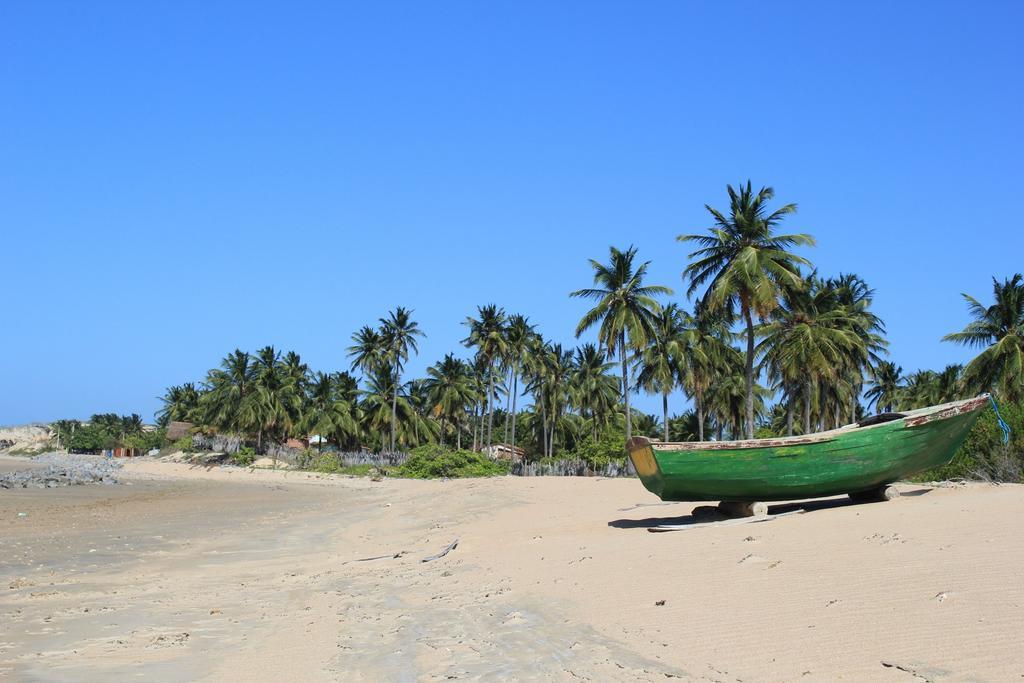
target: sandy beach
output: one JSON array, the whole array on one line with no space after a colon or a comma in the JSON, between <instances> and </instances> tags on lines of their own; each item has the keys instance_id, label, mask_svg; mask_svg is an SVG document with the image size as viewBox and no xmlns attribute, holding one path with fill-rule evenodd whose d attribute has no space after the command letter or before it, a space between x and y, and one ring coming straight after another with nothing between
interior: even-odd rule
<instances>
[{"instance_id":1,"label":"sandy beach","mask_svg":"<svg viewBox=\"0 0 1024 683\"><path fill-rule=\"evenodd\" d=\"M936 488L907 484L896 502L854 505L841 498L809 503L806 513L756 523L655 534L646 529L654 524L691 522L692 504L661 504L633 479L521 478L446 481L364 480L294 472L211 469L141 460L126 464L124 485L0 491L0 678L23 681L209 680L394 681L462 679L772 681L815 680L1019 681L1024 674L1018 639L1024 631L1024 539L1019 533L1024 487L982 485ZM423 563L456 540L459 544L442 558ZM790 504L771 507L773 513L796 509Z\"/></svg>"}]
</instances>

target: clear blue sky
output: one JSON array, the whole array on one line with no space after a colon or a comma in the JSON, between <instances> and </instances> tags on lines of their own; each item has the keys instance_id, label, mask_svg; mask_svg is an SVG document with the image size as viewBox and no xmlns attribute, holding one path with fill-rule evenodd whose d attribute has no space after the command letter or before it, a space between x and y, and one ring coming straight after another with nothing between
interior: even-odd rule
<instances>
[{"instance_id":1,"label":"clear blue sky","mask_svg":"<svg viewBox=\"0 0 1024 683\"><path fill-rule=\"evenodd\" d=\"M966 360L970 352L938 340L967 321L960 291L990 299L990 277L1022 270L1022 94L1024 5L1018 2L757 3L753 2L406 3L14 2L0 4L0 223L2 227L3 329L0 335L0 424L134 410L150 418L166 385L198 379L228 351L270 345L298 351L316 370L346 369L349 334L399 304L413 308L428 336L410 369L414 374L460 344L465 316L489 301L529 315L547 337L568 342L585 305L566 294L591 282L587 257L604 257L609 245L635 245L652 263L652 281L682 289L686 250L673 237L709 226L703 203L723 204L725 183L773 184L781 201L800 203L790 228L814 233L820 245L808 254L824 274L857 271L877 290L877 309L888 323L893 359L908 370Z\"/></svg>"}]
</instances>

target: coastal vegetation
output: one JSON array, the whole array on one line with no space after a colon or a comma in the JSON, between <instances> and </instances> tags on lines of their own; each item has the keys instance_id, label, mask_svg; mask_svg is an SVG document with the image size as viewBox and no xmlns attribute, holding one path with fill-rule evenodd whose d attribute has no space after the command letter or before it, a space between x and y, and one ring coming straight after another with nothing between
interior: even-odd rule
<instances>
[{"instance_id":1,"label":"coastal vegetation","mask_svg":"<svg viewBox=\"0 0 1024 683\"><path fill-rule=\"evenodd\" d=\"M75 420L59 420L51 425L52 438L55 446L76 453L95 453L116 448L136 449L145 452L163 445L166 432L162 429L147 429L141 416L137 414L120 416L112 413L94 415L86 422Z\"/></svg>"},{"instance_id":2,"label":"coastal vegetation","mask_svg":"<svg viewBox=\"0 0 1024 683\"><path fill-rule=\"evenodd\" d=\"M1004 404L1011 423L1018 421L1024 396L1024 285L1020 274L994 282L991 305L965 294L970 320L962 331L950 333L942 340L979 349L968 365L906 371L888 357L885 322L873 311L874 291L857 273L821 274L800 250L815 246L811 234L779 232L782 222L796 214L796 203L772 209L774 189L749 183L727 188L728 209L707 208L713 223L705 232L678 236L679 241L697 246L681 269L687 298L674 300L670 287L649 281L649 261L641 260L635 247L611 247L606 261L592 260L593 285L569 294L592 302L575 327L576 338L596 330L595 341L570 348L545 335L524 315L487 303L466 317L465 355L454 350L427 368L425 378L409 378L404 369L424 336L413 311L400 306L351 335L347 370L312 371L297 353L268 346L252 352L233 350L200 381L167 388L158 423L190 422L199 430L238 434L258 453L291 437L317 436L316 451L420 452L408 461L419 472L431 472L426 461L452 450L468 469L484 467L468 455L494 452L500 443L514 458L536 461L563 457L598 464L622 457L622 442L634 433L670 440L748 438L811 433L858 421L870 410L885 412L907 410L989 392ZM996 450L1006 462L1021 460L1018 429L1008 447L992 442L987 416L946 474L1010 471L991 465ZM638 391L660 397L660 415L643 414L629 400ZM691 407L672 413L669 398L681 390ZM104 431L108 442L118 429Z\"/></svg>"}]
</instances>

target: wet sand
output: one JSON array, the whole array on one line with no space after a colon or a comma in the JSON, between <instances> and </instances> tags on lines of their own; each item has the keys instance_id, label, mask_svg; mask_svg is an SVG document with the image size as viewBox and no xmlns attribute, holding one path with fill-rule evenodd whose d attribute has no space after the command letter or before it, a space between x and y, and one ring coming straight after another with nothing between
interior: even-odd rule
<instances>
[{"instance_id":1,"label":"wet sand","mask_svg":"<svg viewBox=\"0 0 1024 683\"><path fill-rule=\"evenodd\" d=\"M279 472L197 468L137 460L125 467L129 485L0 491L0 677L15 680L404 680L487 679L767 681L818 680L1020 680L1024 669L1018 641L1024 630L1024 539L1018 530L1024 507L1024 487L974 485L957 489L904 485L905 497L889 503L853 505L841 499L812 503L807 513L760 523L652 535L651 524L689 522L690 504L661 505L635 481L591 478L507 478L455 481L383 481ZM457 538L458 546L443 558L423 563Z\"/></svg>"}]
</instances>

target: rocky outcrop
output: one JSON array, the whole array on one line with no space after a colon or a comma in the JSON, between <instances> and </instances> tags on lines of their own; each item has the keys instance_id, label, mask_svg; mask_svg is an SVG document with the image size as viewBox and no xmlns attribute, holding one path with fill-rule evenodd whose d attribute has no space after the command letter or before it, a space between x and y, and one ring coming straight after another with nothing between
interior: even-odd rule
<instances>
[{"instance_id":1,"label":"rocky outcrop","mask_svg":"<svg viewBox=\"0 0 1024 683\"><path fill-rule=\"evenodd\" d=\"M45 450L49 444L51 437L51 433L49 427L45 425L24 425L9 427L0 427L0 452L11 451L22 451L39 452Z\"/></svg>"}]
</instances>

